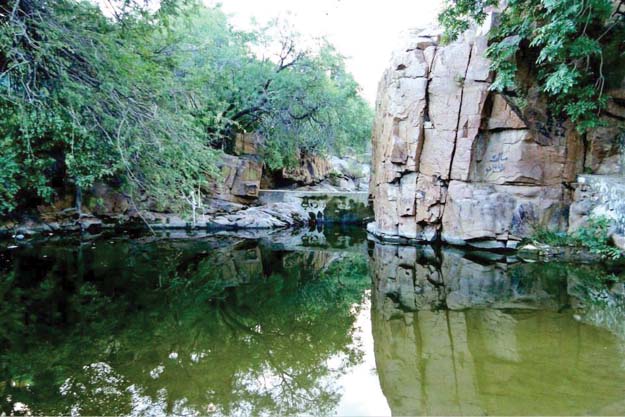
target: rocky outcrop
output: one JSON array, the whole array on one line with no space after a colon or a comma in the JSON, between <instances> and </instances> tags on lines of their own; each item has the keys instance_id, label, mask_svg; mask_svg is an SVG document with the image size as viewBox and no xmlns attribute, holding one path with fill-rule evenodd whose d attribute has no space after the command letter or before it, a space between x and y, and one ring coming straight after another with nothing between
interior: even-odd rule
<instances>
[{"instance_id":1,"label":"rocky outcrop","mask_svg":"<svg viewBox=\"0 0 625 417\"><path fill-rule=\"evenodd\" d=\"M574 232L586 225L589 219L601 217L610 220L611 224L609 232L615 245L625 251L625 183L621 175L580 175L574 196L574 200L570 207L569 226L569 232Z\"/></svg>"},{"instance_id":2,"label":"rocky outcrop","mask_svg":"<svg viewBox=\"0 0 625 417\"><path fill-rule=\"evenodd\" d=\"M368 191L370 165L352 156L341 157L326 155L308 155L301 158L296 166L275 171L265 169L261 184L263 189L291 189L296 188L304 190L310 190L323 188L327 191Z\"/></svg>"},{"instance_id":3,"label":"rocky outcrop","mask_svg":"<svg viewBox=\"0 0 625 417\"><path fill-rule=\"evenodd\" d=\"M252 156L238 157L225 154L221 156L220 164L222 180L213 183L214 189L212 190L213 197L223 200L241 203L249 203L251 199L258 197L263 169L263 164L257 156Z\"/></svg>"},{"instance_id":4,"label":"rocky outcrop","mask_svg":"<svg viewBox=\"0 0 625 417\"><path fill-rule=\"evenodd\" d=\"M367 227L370 232L386 239L431 241L441 238L449 243L494 248L515 247L518 241L531 235L537 228L567 230L570 206L576 194L577 176L585 170L602 174L613 173L620 168L623 153L615 137L623 130L609 114L608 126L594 131L584 140L572 124L551 116L545 103L532 91L536 98L522 111L507 97L490 91L492 76L485 54L487 43L486 27L476 31L469 31L458 41L445 46L439 45L439 34L435 29L412 33L405 45L394 54L391 63L379 85L373 136L373 154L370 193L374 203L375 221ZM618 113L620 106L613 100L610 111Z\"/></svg>"},{"instance_id":5,"label":"rocky outcrop","mask_svg":"<svg viewBox=\"0 0 625 417\"><path fill-rule=\"evenodd\" d=\"M296 208L293 210L304 214L304 217L315 223L363 224L372 218L372 213L368 204L368 192L335 192L319 190L264 190L259 197L259 202L266 207L275 204L285 204Z\"/></svg>"},{"instance_id":6,"label":"rocky outcrop","mask_svg":"<svg viewBox=\"0 0 625 417\"><path fill-rule=\"evenodd\" d=\"M285 168L281 170L281 176L284 180L288 180L301 185L311 185L319 182L326 178L330 172L331 166L327 159L321 156L303 156L299 162L299 165L293 168Z\"/></svg>"}]
</instances>

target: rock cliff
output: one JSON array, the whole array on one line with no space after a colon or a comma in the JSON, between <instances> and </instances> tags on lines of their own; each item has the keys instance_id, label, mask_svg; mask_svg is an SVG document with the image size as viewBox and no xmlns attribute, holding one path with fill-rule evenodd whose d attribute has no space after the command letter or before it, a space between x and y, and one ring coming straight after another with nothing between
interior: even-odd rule
<instances>
[{"instance_id":1,"label":"rock cliff","mask_svg":"<svg viewBox=\"0 0 625 417\"><path fill-rule=\"evenodd\" d=\"M582 137L568 121L552 117L536 89L530 89L529 105L522 111L507 97L490 91L492 76L485 54L487 46L486 28L464 34L459 41L443 46L439 44L440 32L434 29L411 33L405 45L396 52L379 85L373 134L373 154L370 193L374 204L375 222L368 225L369 232L383 238L401 240L433 241L440 238L450 243L492 248L516 247L519 240L532 234L536 227L567 231L569 220L569 208L575 199L578 173L616 174L620 172L621 150L616 139L622 130L618 125L623 109L615 99L611 104L611 114L605 114L609 125Z\"/></svg>"}]
</instances>

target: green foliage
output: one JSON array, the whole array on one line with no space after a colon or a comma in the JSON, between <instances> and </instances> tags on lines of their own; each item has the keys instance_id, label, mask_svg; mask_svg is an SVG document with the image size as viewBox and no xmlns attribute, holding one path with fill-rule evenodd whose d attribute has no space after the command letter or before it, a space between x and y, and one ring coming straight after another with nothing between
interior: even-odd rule
<instances>
[{"instance_id":1,"label":"green foliage","mask_svg":"<svg viewBox=\"0 0 625 417\"><path fill-rule=\"evenodd\" d=\"M45 2L23 0L10 2L2 9L0 33L0 58L3 83L0 89L0 107L4 157L10 156L14 172L3 173L3 201L0 213L9 211L23 201L32 204L33 197L47 202L54 196L54 185L63 187L69 183L84 188L103 178L121 175L135 195L146 193L174 201L181 199L178 191L201 186L214 172L211 150L205 136L190 117L185 92L176 85L174 74L169 64L158 53L153 39L162 29L162 21L130 2L125 2L118 22L106 18L97 7L87 2L60 0Z\"/></svg>"},{"instance_id":2,"label":"green foliage","mask_svg":"<svg viewBox=\"0 0 625 417\"><path fill-rule=\"evenodd\" d=\"M611 245L611 240L609 236L610 220L604 217L591 217L585 226L579 228L576 232L569 234L562 232L556 232L546 229L538 228L531 238L535 241L553 246L567 246L583 248L603 258L616 259L620 258L624 255L619 249Z\"/></svg>"},{"instance_id":3,"label":"green foliage","mask_svg":"<svg viewBox=\"0 0 625 417\"><path fill-rule=\"evenodd\" d=\"M439 21L445 29L443 37L443 42L449 42L455 40L463 33L470 28L473 23L481 24L487 16L485 9L490 6L496 6L499 0L447 0L445 9L439 15Z\"/></svg>"},{"instance_id":4,"label":"green foliage","mask_svg":"<svg viewBox=\"0 0 625 417\"><path fill-rule=\"evenodd\" d=\"M601 217L597 217L589 220L586 226L581 228L575 232L574 236L577 241L592 252L606 258L616 259L622 257L623 253L617 248L611 245L611 240L608 233L610 222L607 218Z\"/></svg>"},{"instance_id":5,"label":"green foliage","mask_svg":"<svg viewBox=\"0 0 625 417\"><path fill-rule=\"evenodd\" d=\"M491 89L501 92L522 95L527 87L519 84L516 56L522 51L533 59L531 71L541 90L548 98L555 115L567 115L581 132L600 125L599 116L607 104L608 98L604 93L606 78L604 72L608 60L614 59L612 51L620 49L625 38L622 19L619 13L613 14L613 2L609 0L589 0L581 1L559 0L510 0L502 11L499 24L491 33L491 44L486 55L492 60L492 69L497 73ZM446 36L454 40L474 22L481 23L486 15L486 7L497 6L498 0L460 0L447 2L447 7L439 17L446 30Z\"/></svg>"},{"instance_id":6,"label":"green foliage","mask_svg":"<svg viewBox=\"0 0 625 417\"><path fill-rule=\"evenodd\" d=\"M57 192L73 187L88 188L96 181L116 179L135 197L147 198L174 209L181 209L192 196L203 195L217 176L220 150L229 151L236 132L259 131L266 137L265 153L269 166L278 168L293 162L302 152L323 153L354 146L363 148L368 140L371 111L358 94L358 86L345 70L343 59L327 43L309 50L300 48L298 35L279 26L248 32L233 30L221 9L201 7L192 0L166 0L156 12L141 0L113 1L112 17L106 17L95 4L76 0L11 0L0 5L0 158L5 168L0 174L0 215L53 198Z\"/></svg>"},{"instance_id":7,"label":"green foliage","mask_svg":"<svg viewBox=\"0 0 625 417\"><path fill-rule=\"evenodd\" d=\"M306 48L299 45L309 45L288 25L277 21L266 27L247 33L236 31L229 26L225 17L219 9L202 9L191 20L191 31L187 26L179 32L178 46L171 49L185 70L184 78L194 86L194 94L202 94L197 109L205 129L218 133L216 140L227 150L231 145L232 131L258 131L266 139L262 151L266 163L272 170L294 165L303 153L314 154L332 152L340 153L347 148L364 149L369 140L373 113L370 107L359 95L359 87L350 74L346 72L344 60L327 41L320 41ZM187 51L190 47L194 51L190 57Z\"/></svg>"},{"instance_id":8,"label":"green foliage","mask_svg":"<svg viewBox=\"0 0 625 417\"><path fill-rule=\"evenodd\" d=\"M351 158L345 168L345 173L349 178L358 179L366 177L366 173L363 168L362 164Z\"/></svg>"}]
</instances>

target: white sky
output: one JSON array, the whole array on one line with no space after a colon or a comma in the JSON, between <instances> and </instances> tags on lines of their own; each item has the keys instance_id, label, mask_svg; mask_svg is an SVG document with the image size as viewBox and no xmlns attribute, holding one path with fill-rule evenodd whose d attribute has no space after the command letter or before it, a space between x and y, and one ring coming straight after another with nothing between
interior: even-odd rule
<instances>
[{"instance_id":1,"label":"white sky","mask_svg":"<svg viewBox=\"0 0 625 417\"><path fill-rule=\"evenodd\" d=\"M283 17L290 21L299 32L306 36L316 37L324 36L336 47L339 52L348 58L347 66L363 89L363 96L373 104L376 92L377 84L389 62L391 51L397 47L400 34L410 28L421 28L431 25L435 20L442 5L442 0L220 0L203 0L209 6L220 3L224 11L231 15L231 23L236 27L242 29L249 28L252 17L262 24L275 17Z\"/></svg>"}]
</instances>

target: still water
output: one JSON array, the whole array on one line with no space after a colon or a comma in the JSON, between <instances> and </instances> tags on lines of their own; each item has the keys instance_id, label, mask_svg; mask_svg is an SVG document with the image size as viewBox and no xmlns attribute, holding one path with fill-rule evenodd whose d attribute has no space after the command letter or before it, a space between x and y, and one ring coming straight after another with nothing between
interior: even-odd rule
<instances>
[{"instance_id":1,"label":"still water","mask_svg":"<svg viewBox=\"0 0 625 417\"><path fill-rule=\"evenodd\" d=\"M596 277L609 272L586 266L519 262L516 258L425 247L397 246L368 242L361 230L333 230L247 235L109 237L105 236L49 238L20 244L17 248L7 249L8 242L0 242L0 414L144 415L525 415L625 414L625 292L620 284L596 285Z\"/></svg>"}]
</instances>

